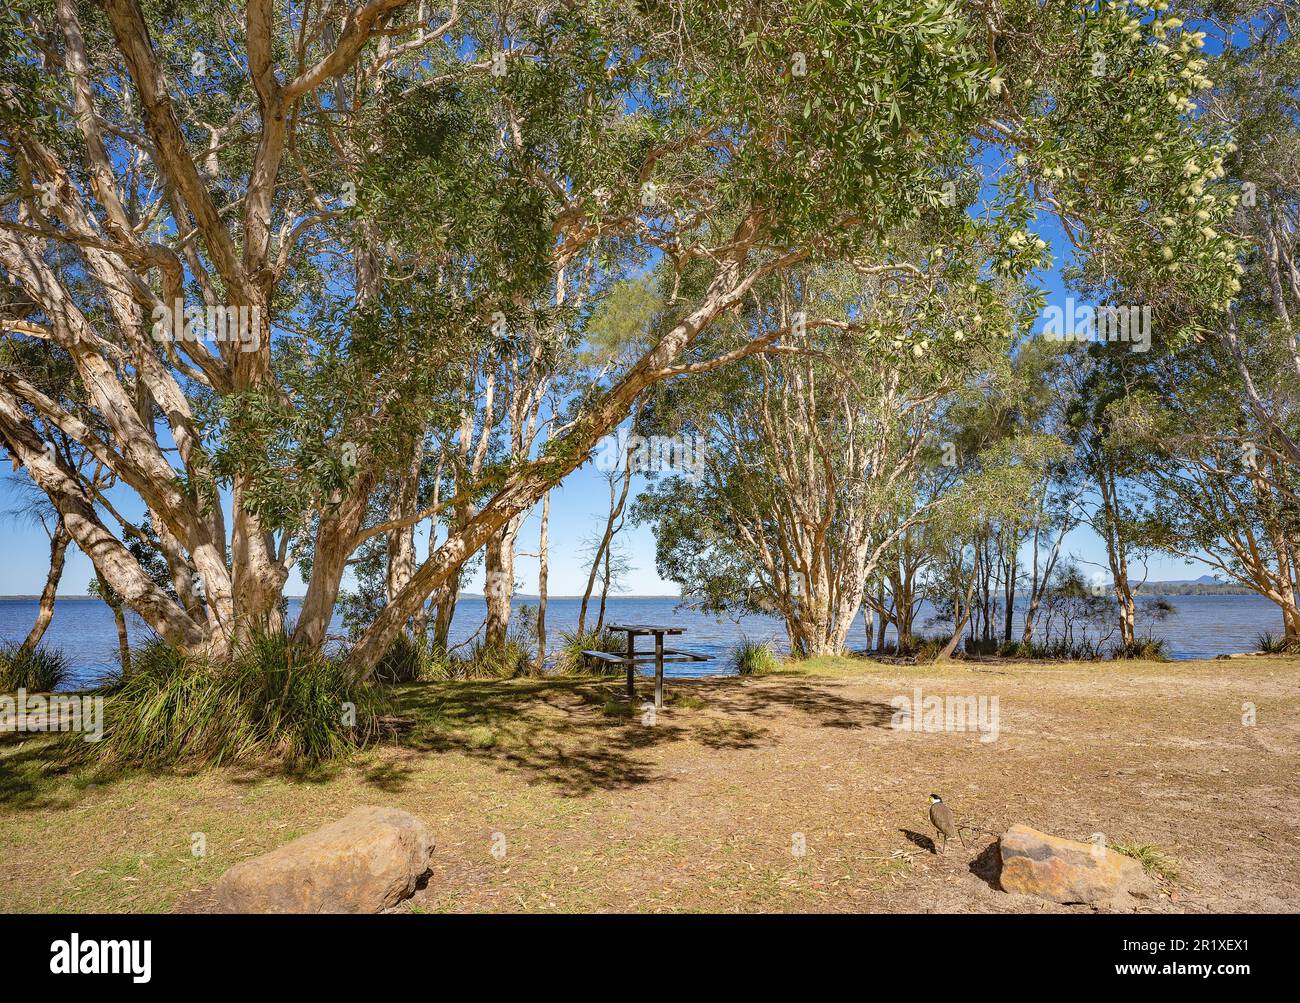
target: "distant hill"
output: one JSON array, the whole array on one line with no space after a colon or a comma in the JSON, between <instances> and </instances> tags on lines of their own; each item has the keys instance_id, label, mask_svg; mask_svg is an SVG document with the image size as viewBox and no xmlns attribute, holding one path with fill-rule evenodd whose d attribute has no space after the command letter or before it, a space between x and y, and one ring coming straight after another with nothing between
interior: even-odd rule
<instances>
[{"instance_id":1,"label":"distant hill","mask_svg":"<svg viewBox=\"0 0 1300 1003\"><path fill-rule=\"evenodd\" d=\"M1134 583L1136 593L1144 595L1196 595L1209 594L1232 595L1245 595L1254 594L1250 589L1235 583L1224 583L1217 580L1214 576L1207 574L1194 579L1158 581L1149 581L1142 584Z\"/></svg>"}]
</instances>

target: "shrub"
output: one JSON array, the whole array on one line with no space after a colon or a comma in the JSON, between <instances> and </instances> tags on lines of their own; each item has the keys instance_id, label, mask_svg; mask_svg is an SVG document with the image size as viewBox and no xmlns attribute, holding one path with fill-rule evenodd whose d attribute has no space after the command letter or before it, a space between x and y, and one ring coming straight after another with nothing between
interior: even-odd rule
<instances>
[{"instance_id":1,"label":"shrub","mask_svg":"<svg viewBox=\"0 0 1300 1003\"><path fill-rule=\"evenodd\" d=\"M185 666L186 656L161 638L154 636L130 650L130 676L140 676L165 677L182 670ZM113 695L122 689L127 679L119 662L104 674L94 692L105 695Z\"/></svg>"},{"instance_id":2,"label":"shrub","mask_svg":"<svg viewBox=\"0 0 1300 1003\"><path fill-rule=\"evenodd\" d=\"M779 670L780 663L768 642L756 642L743 637L741 642L733 649L730 658L731 667L741 676L753 676L766 674Z\"/></svg>"},{"instance_id":3,"label":"shrub","mask_svg":"<svg viewBox=\"0 0 1300 1003\"><path fill-rule=\"evenodd\" d=\"M1099 644L1084 640L1070 642L1059 638L1051 641L1032 641L1027 645L1022 644L1017 647L1020 657L1042 660L1065 661L1097 661L1101 656Z\"/></svg>"},{"instance_id":4,"label":"shrub","mask_svg":"<svg viewBox=\"0 0 1300 1003\"><path fill-rule=\"evenodd\" d=\"M460 675L468 678L515 678L529 673L533 653L527 645L514 637L508 637L501 645L490 645L482 641L476 641L471 648L470 655L459 664Z\"/></svg>"},{"instance_id":5,"label":"shrub","mask_svg":"<svg viewBox=\"0 0 1300 1003\"><path fill-rule=\"evenodd\" d=\"M1284 637L1275 636L1272 632L1266 631L1258 635L1256 641L1258 649L1262 652L1273 654L1300 654L1300 639L1289 640Z\"/></svg>"},{"instance_id":6,"label":"shrub","mask_svg":"<svg viewBox=\"0 0 1300 1003\"><path fill-rule=\"evenodd\" d=\"M404 632L393 644L377 664L373 677L378 683L391 684L449 678L453 673L447 654Z\"/></svg>"},{"instance_id":7,"label":"shrub","mask_svg":"<svg viewBox=\"0 0 1300 1003\"><path fill-rule=\"evenodd\" d=\"M1112 650L1112 658L1119 659L1139 659L1157 661L1169 661L1166 642L1162 639L1147 638L1137 640L1127 645L1116 645Z\"/></svg>"},{"instance_id":8,"label":"shrub","mask_svg":"<svg viewBox=\"0 0 1300 1003\"><path fill-rule=\"evenodd\" d=\"M946 648L952 638L951 634L946 635L936 635L932 637L923 637L915 642L915 658L917 662L934 662Z\"/></svg>"},{"instance_id":9,"label":"shrub","mask_svg":"<svg viewBox=\"0 0 1300 1003\"><path fill-rule=\"evenodd\" d=\"M49 692L57 689L68 678L69 662L64 652L41 645L29 649L19 644L6 644L0 647L0 692L14 692L20 688L32 692Z\"/></svg>"},{"instance_id":10,"label":"shrub","mask_svg":"<svg viewBox=\"0 0 1300 1003\"><path fill-rule=\"evenodd\" d=\"M143 648L108 703L104 738L98 743L75 743L74 748L106 765L155 767L177 765L278 764L285 767L311 766L345 756L369 741L377 732L376 689L355 680L341 660L296 646L284 634L262 634L250 638L239 646L229 661L216 663L156 644Z\"/></svg>"},{"instance_id":11,"label":"shrub","mask_svg":"<svg viewBox=\"0 0 1300 1003\"><path fill-rule=\"evenodd\" d=\"M964 650L969 655L989 656L997 654L1001 643L995 639L970 639L968 638L964 644Z\"/></svg>"},{"instance_id":12,"label":"shrub","mask_svg":"<svg viewBox=\"0 0 1300 1003\"><path fill-rule=\"evenodd\" d=\"M562 645L555 657L554 669L558 674L573 675L615 676L625 673L625 667L582 656L582 650L592 650L620 654L626 653L626 636L609 630L591 630L580 633L561 630Z\"/></svg>"}]
</instances>

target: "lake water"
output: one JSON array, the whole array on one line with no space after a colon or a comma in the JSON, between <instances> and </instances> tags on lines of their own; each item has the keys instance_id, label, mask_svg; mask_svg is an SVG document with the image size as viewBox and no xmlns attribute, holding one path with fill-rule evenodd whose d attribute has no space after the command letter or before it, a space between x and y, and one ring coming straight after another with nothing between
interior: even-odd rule
<instances>
[{"instance_id":1,"label":"lake water","mask_svg":"<svg viewBox=\"0 0 1300 1003\"><path fill-rule=\"evenodd\" d=\"M1165 638L1172 658L1197 659L1256 649L1256 637L1263 631L1281 633L1281 617L1275 604L1254 595L1204 595L1168 597L1177 612L1154 629L1155 636ZM779 619L761 616L744 617L739 623L677 608L677 599L621 597L610 599L606 618L611 622L664 624L685 628L686 634L672 643L714 657L710 662L669 664L665 673L680 676L708 675L727 672L726 654L742 638L772 641L775 649L785 650L784 632ZM117 642L112 613L99 599L58 599L53 620L45 636L45 642L66 652L73 667L67 686L73 689L95 684L116 661ZM37 601L27 599L0 599L0 641L21 641L29 631L37 612ZM485 604L481 597L466 596L458 603L450 640L455 645L474 636L484 620ZM548 648L560 645L560 631L575 628L580 602L573 598L554 598L547 604ZM849 637L849 648L860 649L868 646L861 617L857 618ZM128 616L132 643L146 639L148 629L133 615ZM300 602L290 599L289 616L296 616ZM920 627L932 611L923 609L917 622ZM332 631L342 637L343 627L336 619ZM938 633L942 628L921 628L928 633ZM517 599L516 609L531 603ZM1018 621L1012 635L1019 638Z\"/></svg>"}]
</instances>

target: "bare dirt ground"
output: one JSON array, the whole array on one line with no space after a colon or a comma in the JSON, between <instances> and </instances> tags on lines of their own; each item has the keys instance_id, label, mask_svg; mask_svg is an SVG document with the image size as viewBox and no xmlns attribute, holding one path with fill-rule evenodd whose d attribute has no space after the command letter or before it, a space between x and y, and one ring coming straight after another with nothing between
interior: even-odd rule
<instances>
[{"instance_id":1,"label":"bare dirt ground","mask_svg":"<svg viewBox=\"0 0 1300 1003\"><path fill-rule=\"evenodd\" d=\"M962 664L915 669L848 658L805 663L805 670L752 679L669 681L670 702L651 725L617 698L619 682L565 680L425 684L404 690L404 712L416 722L397 742L371 750L351 765L307 778L210 771L188 776L126 776L97 782L41 775L41 739L0 743L0 908L12 911L205 909L212 883L228 867L366 804L393 805L425 819L437 843L434 874L403 911L765 911L958 912L1088 911L1003 893L986 879L993 835L972 832L968 851L950 841L946 857L934 854L925 797L937 791L964 822L995 833L1018 821L1060 836L1159 846L1179 871L1142 910L1300 912L1300 659L1253 658L1198 663ZM918 685L925 696L998 697L998 739L981 743L979 732L923 732L891 728L894 696L912 696Z\"/></svg>"}]
</instances>

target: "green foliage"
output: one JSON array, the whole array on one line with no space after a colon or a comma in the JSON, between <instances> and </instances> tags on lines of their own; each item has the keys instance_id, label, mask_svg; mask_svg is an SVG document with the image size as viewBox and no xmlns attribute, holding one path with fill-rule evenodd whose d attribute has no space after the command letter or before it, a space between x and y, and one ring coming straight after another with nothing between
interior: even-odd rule
<instances>
[{"instance_id":1,"label":"green foliage","mask_svg":"<svg viewBox=\"0 0 1300 1003\"><path fill-rule=\"evenodd\" d=\"M468 656L455 664L453 671L460 678L510 679L528 675L532 662L532 652L528 645L516 637L511 635L501 645L492 645L477 639L472 646Z\"/></svg>"},{"instance_id":2,"label":"green foliage","mask_svg":"<svg viewBox=\"0 0 1300 1003\"><path fill-rule=\"evenodd\" d=\"M0 646L0 693L12 693L21 688L33 693L54 691L64 682L68 675L70 667L69 657L63 652L42 643L31 649L18 643L6 643Z\"/></svg>"},{"instance_id":3,"label":"green foliage","mask_svg":"<svg viewBox=\"0 0 1300 1003\"><path fill-rule=\"evenodd\" d=\"M377 683L394 684L441 678L446 678L448 671L447 659L445 655L434 650L426 643L404 631L391 646L378 663L372 676Z\"/></svg>"},{"instance_id":4,"label":"green foliage","mask_svg":"<svg viewBox=\"0 0 1300 1003\"><path fill-rule=\"evenodd\" d=\"M1165 850L1154 844L1127 844L1108 842L1107 845L1111 850L1138 861L1150 876L1166 883L1174 883L1179 877L1178 866Z\"/></svg>"},{"instance_id":5,"label":"green foliage","mask_svg":"<svg viewBox=\"0 0 1300 1003\"><path fill-rule=\"evenodd\" d=\"M733 648L729 656L729 666L739 675L747 676L768 674L779 669L780 663L772 649L770 643L753 641L747 638L742 638L741 642Z\"/></svg>"},{"instance_id":6,"label":"green foliage","mask_svg":"<svg viewBox=\"0 0 1300 1003\"><path fill-rule=\"evenodd\" d=\"M934 662L940 656L952 639L952 634L939 634L931 636L925 636L914 642L914 653L917 663L925 663Z\"/></svg>"},{"instance_id":7,"label":"green foliage","mask_svg":"<svg viewBox=\"0 0 1300 1003\"><path fill-rule=\"evenodd\" d=\"M0 205L66 287L54 297L4 291L3 314L69 329L58 317L40 319L36 301L65 302L89 321L117 372L53 372L68 360L7 343L44 340L7 332L4 363L39 388L59 384L54 422L93 436L115 482L143 494L167 541L225 540L212 508L236 484L231 524L269 538L273 571L318 569L317 540L359 573L347 628L360 635L387 598L377 587L386 545L340 526L359 504L363 531L387 517L393 481L417 442L434 446L418 503L453 465L462 419L493 448L465 508L495 494L517 468L502 456L503 408L488 416L483 385L508 372L557 377L572 423L546 447L546 468L521 489L528 504L627 412L581 410L643 349L688 317L686 361L701 364L767 335L805 357L820 386L847 388L835 404L812 394L797 442L759 442L755 407L806 376L756 359L662 394L658 421L724 448L703 489L662 482L643 513L660 528L660 564L708 608L802 613L743 542L737 512L755 507L762 530L778 522L796 477L773 462L788 453L834 457L856 473L877 444L884 458L874 477L844 477L823 492L836 556L895 527L919 496L944 502L931 516L956 537L993 511L1009 512L1053 456L1048 437L1002 435L1015 418L969 429L980 456L932 491L911 476L917 442L939 426L962 427L942 412L1006 360L1005 334L1023 327L1042 298L1026 280L1051 257L1031 228L1038 211L1062 215L1084 250L1077 284L1152 302L1181 342L1214 327L1237 298L1257 324L1270 257L1230 231L1238 177L1285 177L1294 142L1269 143L1292 125L1294 107L1282 101L1194 121L1193 97L1213 83L1200 32L1147 6L1007 0L993 10L942 0L733 0L701 5L576 2L521 10L467 1L449 31L424 37L400 11L375 24L392 62L368 43L359 58L284 110L288 139L282 163L241 52L248 28L231 5L145 4L150 40L180 122L179 149L160 150L156 110L145 115L102 7L72 4L86 41L95 115L82 116L48 1L22 0L0 18ZM270 350L237 359L184 348L148 345L145 380L137 327L107 306L175 277L187 299L265 294ZM273 21L271 70L286 82L337 44L332 8L316 6ZM101 222L109 247L121 239L82 128L99 119L117 202L152 249L96 252L67 240L77 219ZM716 320L699 306L733 256L738 275L792 261L800 271L763 277ZM163 153L192 157L221 220L209 220L154 159ZM51 238L37 192L54 165L67 180ZM155 540L129 545L146 576L167 587ZM131 409L158 432L158 444L116 441ZM1233 55L1221 67L1229 92L1253 81L1250 57ZM797 305L828 325L776 338ZM469 661L503 673L518 659L506 652L477 652ZM1294 80L1292 57L1280 53L1265 75L1275 85ZM1119 413L1083 410L1075 427L1123 425ZM262 200L253 160L264 155L275 183ZM227 237L249 274L215 260ZM413 672L414 654L389 652L394 675ZM505 48L509 72L481 72ZM1241 148L1226 137L1224 122L1243 125ZM860 585L863 568L835 568Z\"/></svg>"},{"instance_id":8,"label":"green foliage","mask_svg":"<svg viewBox=\"0 0 1300 1003\"><path fill-rule=\"evenodd\" d=\"M641 276L618 284L600 300L586 325L587 341L596 359L618 359L641 351L652 333L656 316L664 307L658 280L653 276Z\"/></svg>"},{"instance_id":9,"label":"green foliage","mask_svg":"<svg viewBox=\"0 0 1300 1003\"><path fill-rule=\"evenodd\" d=\"M1074 641L1061 637L1042 641L1032 640L1027 644L1020 642L1014 642L1006 649L1007 657L1014 657L1038 660L1061 661L1095 661L1101 659L1101 645L1085 636Z\"/></svg>"},{"instance_id":10,"label":"green foliage","mask_svg":"<svg viewBox=\"0 0 1300 1003\"><path fill-rule=\"evenodd\" d=\"M378 730L376 690L370 685L357 683L342 660L295 647L285 635L260 634L242 643L228 662L215 663L154 645L137 654L131 669L106 704L105 736L99 743L72 742L71 753L109 767L141 767L253 765L293 768L309 767L344 758L374 738Z\"/></svg>"},{"instance_id":11,"label":"green foliage","mask_svg":"<svg viewBox=\"0 0 1300 1003\"><path fill-rule=\"evenodd\" d=\"M1300 638L1288 638L1283 635L1275 635L1269 631L1265 631L1258 634L1256 638L1256 644L1259 651L1270 654L1300 654Z\"/></svg>"},{"instance_id":12,"label":"green foliage","mask_svg":"<svg viewBox=\"0 0 1300 1003\"><path fill-rule=\"evenodd\" d=\"M559 674L575 676L616 676L625 672L624 667L596 659L588 659L580 653L585 650L593 650L624 655L626 651L626 636L603 628L599 631L589 630L579 634L573 631L561 631L561 645L554 658L554 671Z\"/></svg>"},{"instance_id":13,"label":"green foliage","mask_svg":"<svg viewBox=\"0 0 1300 1003\"><path fill-rule=\"evenodd\" d=\"M1130 659L1154 661L1168 661L1167 642L1163 639L1148 638L1137 638L1135 641L1127 645L1117 645L1112 648L1111 659Z\"/></svg>"},{"instance_id":14,"label":"green foliage","mask_svg":"<svg viewBox=\"0 0 1300 1003\"><path fill-rule=\"evenodd\" d=\"M149 638L130 650L130 673L131 677L144 676L160 679L166 678L185 669L186 656L164 640L155 636ZM127 679L120 665L114 665L100 681L95 692L110 696L120 691Z\"/></svg>"}]
</instances>

